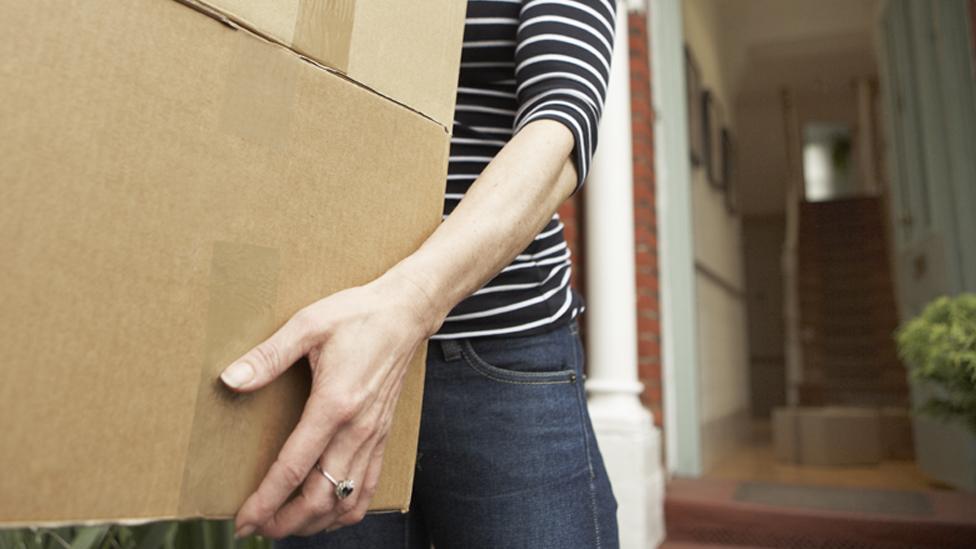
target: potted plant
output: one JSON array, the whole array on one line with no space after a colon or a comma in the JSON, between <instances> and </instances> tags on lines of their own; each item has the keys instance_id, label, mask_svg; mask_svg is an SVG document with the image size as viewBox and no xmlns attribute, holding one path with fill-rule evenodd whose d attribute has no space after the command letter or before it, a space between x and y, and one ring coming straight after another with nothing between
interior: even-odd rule
<instances>
[{"instance_id":1,"label":"potted plant","mask_svg":"<svg viewBox=\"0 0 976 549\"><path fill-rule=\"evenodd\" d=\"M922 313L899 329L896 336L900 356L908 367L913 379L934 387L934 394L921 403L918 408L920 412L945 420L963 422L972 432L976 434L976 294L963 294L956 297L941 297L928 304Z\"/></svg>"}]
</instances>

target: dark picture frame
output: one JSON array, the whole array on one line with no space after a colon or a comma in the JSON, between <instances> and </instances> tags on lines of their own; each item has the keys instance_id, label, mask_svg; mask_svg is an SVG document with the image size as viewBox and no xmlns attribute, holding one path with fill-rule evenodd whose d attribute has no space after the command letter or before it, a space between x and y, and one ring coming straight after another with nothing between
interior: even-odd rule
<instances>
[{"instance_id":1,"label":"dark picture frame","mask_svg":"<svg viewBox=\"0 0 976 549\"><path fill-rule=\"evenodd\" d=\"M692 166L702 166L706 160L706 152L704 130L704 117L702 109L702 81L699 67L690 48L686 45L684 50L685 56L686 91L687 95L688 124L690 159Z\"/></svg>"},{"instance_id":2,"label":"dark picture frame","mask_svg":"<svg viewBox=\"0 0 976 549\"><path fill-rule=\"evenodd\" d=\"M702 132L704 136L704 162L708 181L714 188L721 189L725 187L722 147L722 133L724 118L724 110L716 95L707 89L702 96L702 108L704 120Z\"/></svg>"},{"instance_id":3,"label":"dark picture frame","mask_svg":"<svg viewBox=\"0 0 976 549\"><path fill-rule=\"evenodd\" d=\"M723 174L725 207L729 214L735 215L738 210L737 190L734 182L735 160L735 153L734 144L731 132L728 128L722 128L721 133L722 170Z\"/></svg>"}]
</instances>

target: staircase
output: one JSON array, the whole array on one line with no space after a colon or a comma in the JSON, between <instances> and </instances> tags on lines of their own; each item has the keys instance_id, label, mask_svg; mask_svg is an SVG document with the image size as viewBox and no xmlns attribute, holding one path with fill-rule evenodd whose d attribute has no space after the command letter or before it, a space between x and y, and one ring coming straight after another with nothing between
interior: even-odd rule
<instances>
[{"instance_id":1,"label":"staircase","mask_svg":"<svg viewBox=\"0 0 976 549\"><path fill-rule=\"evenodd\" d=\"M897 356L893 335L898 323L896 304L887 248L882 206L878 197L860 197L833 201L802 203L800 211L799 265L798 282L803 352L803 383L800 389L801 405L851 405L908 406L906 373Z\"/></svg>"}]
</instances>

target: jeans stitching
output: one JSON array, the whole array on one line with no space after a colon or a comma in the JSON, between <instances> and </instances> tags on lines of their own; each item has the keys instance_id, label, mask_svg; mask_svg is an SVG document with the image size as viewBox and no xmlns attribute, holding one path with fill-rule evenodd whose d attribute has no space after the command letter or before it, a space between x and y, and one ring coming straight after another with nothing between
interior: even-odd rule
<instances>
[{"instance_id":1,"label":"jeans stitching","mask_svg":"<svg viewBox=\"0 0 976 549\"><path fill-rule=\"evenodd\" d=\"M597 549L600 549L602 545L601 533L599 523L596 499L596 487L592 476L589 483L590 487L590 495L591 509L593 521L595 540Z\"/></svg>"},{"instance_id":2,"label":"jeans stitching","mask_svg":"<svg viewBox=\"0 0 976 549\"><path fill-rule=\"evenodd\" d=\"M591 480L596 477L591 454L591 446L588 434L589 434L586 424L586 417L583 408L584 404L579 401L579 390L577 396L579 406L580 424L580 428L583 439L586 458Z\"/></svg>"},{"instance_id":3,"label":"jeans stitching","mask_svg":"<svg viewBox=\"0 0 976 549\"><path fill-rule=\"evenodd\" d=\"M602 545L602 540L596 494L596 475L593 466L592 451L590 441L589 430L587 420L584 382L580 383L577 392L579 407L581 429L583 433L584 442L584 446L586 450L586 456L590 474L589 484L590 490L590 501L596 548L601 549ZM577 340L574 344L574 356L582 371L583 352L582 348L578 343L578 332L573 335Z\"/></svg>"},{"instance_id":4,"label":"jeans stitching","mask_svg":"<svg viewBox=\"0 0 976 549\"><path fill-rule=\"evenodd\" d=\"M478 356L469 342L465 340L462 344L462 355L471 368L484 377L500 382L521 385L546 385L575 383L575 369L569 369L553 372L507 372L486 362ZM495 370L501 370L497 374Z\"/></svg>"},{"instance_id":5,"label":"jeans stitching","mask_svg":"<svg viewBox=\"0 0 976 549\"><path fill-rule=\"evenodd\" d=\"M595 471L593 466L592 453L589 434L590 434L587 423L586 405L584 387L585 382L581 382L577 390L577 400L580 423L580 428L583 439L587 462L589 469L591 480L595 478ZM574 359L578 365L582 362L582 354L580 346L574 342L573 346Z\"/></svg>"}]
</instances>

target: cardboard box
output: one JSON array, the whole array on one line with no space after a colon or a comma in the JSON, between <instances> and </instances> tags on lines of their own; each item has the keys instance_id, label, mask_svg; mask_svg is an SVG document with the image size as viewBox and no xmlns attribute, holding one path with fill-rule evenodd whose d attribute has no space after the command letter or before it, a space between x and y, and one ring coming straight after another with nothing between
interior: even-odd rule
<instances>
[{"instance_id":1,"label":"cardboard box","mask_svg":"<svg viewBox=\"0 0 976 549\"><path fill-rule=\"evenodd\" d=\"M830 466L878 464L882 458L880 416L877 409L871 408L841 407L826 407L799 414L801 461L804 465Z\"/></svg>"},{"instance_id":2,"label":"cardboard box","mask_svg":"<svg viewBox=\"0 0 976 549\"><path fill-rule=\"evenodd\" d=\"M886 459L905 460L910 460L914 458L914 438L910 412L908 409L899 407L882 407L880 410L883 448Z\"/></svg>"},{"instance_id":3,"label":"cardboard box","mask_svg":"<svg viewBox=\"0 0 976 549\"><path fill-rule=\"evenodd\" d=\"M775 459L783 462L796 464L800 462L799 432L797 422L797 418L802 408L796 407L777 407L772 410L772 419L773 447Z\"/></svg>"},{"instance_id":4,"label":"cardboard box","mask_svg":"<svg viewBox=\"0 0 976 549\"><path fill-rule=\"evenodd\" d=\"M834 466L875 464L880 462L883 456L881 417L878 410L874 408L844 407L827 406L823 407L780 407L773 411L773 442L776 459L788 463L817 466Z\"/></svg>"},{"instance_id":5,"label":"cardboard box","mask_svg":"<svg viewBox=\"0 0 976 549\"><path fill-rule=\"evenodd\" d=\"M247 396L232 395L216 381L221 368L268 335L300 307L343 288L367 282L413 251L440 222L456 74L464 12L455 0L425 2L445 9L426 23L425 33L447 37L442 41L420 40L420 55L443 62L453 78L429 81L430 95L416 100L422 88L351 80L366 63L363 32L402 42L412 29L362 15L361 9L398 11L394 0L356 1L346 75L337 74L283 46L259 24L243 26L230 17L220 22L206 4L159 0L65 2L1 0L0 85L0 235L0 348L5 353L0 375L0 518L2 525L231 516L262 477L300 414L307 390L307 369L298 366L267 388ZM409 506L422 392L424 356L417 356L405 381L372 510L404 510Z\"/></svg>"}]
</instances>

